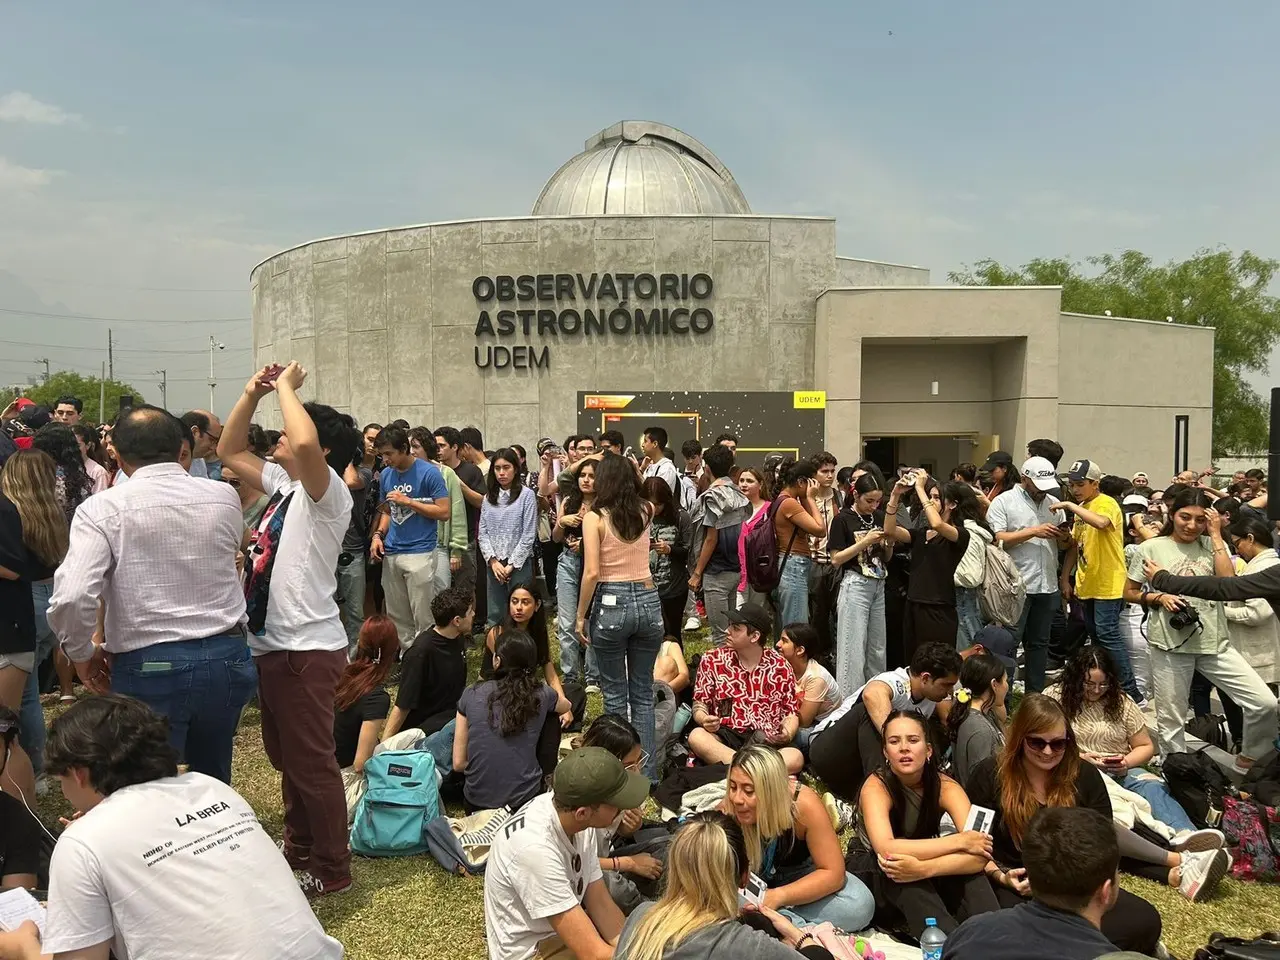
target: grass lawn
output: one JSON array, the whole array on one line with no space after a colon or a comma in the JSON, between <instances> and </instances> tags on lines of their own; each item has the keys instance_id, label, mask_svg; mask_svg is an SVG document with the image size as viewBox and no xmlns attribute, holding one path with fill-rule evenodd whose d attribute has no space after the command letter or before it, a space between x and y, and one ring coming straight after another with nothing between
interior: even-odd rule
<instances>
[{"instance_id":1,"label":"grass lawn","mask_svg":"<svg viewBox=\"0 0 1280 960\"><path fill-rule=\"evenodd\" d=\"M464 879L447 875L428 855L401 859L352 859L354 886L349 893L321 898L314 906L327 931L345 945L348 957L358 960L445 960L487 957L484 939L483 878ZM1241 883L1227 878L1209 903L1191 904L1173 889L1124 875L1123 887L1153 902L1163 917L1165 943L1176 956L1188 960L1214 930L1237 936L1253 936L1261 931L1280 929L1280 886ZM251 803L266 830L278 839L283 827L279 776L270 765L263 751L258 710L252 707L244 713L234 751L233 786ZM69 811L56 786L40 803L40 812L51 829ZM600 697L591 696L588 705L588 719L603 711ZM479 655L470 657L473 677L478 671ZM687 643L691 654L703 645ZM60 709L53 705L46 710L50 716Z\"/></svg>"}]
</instances>

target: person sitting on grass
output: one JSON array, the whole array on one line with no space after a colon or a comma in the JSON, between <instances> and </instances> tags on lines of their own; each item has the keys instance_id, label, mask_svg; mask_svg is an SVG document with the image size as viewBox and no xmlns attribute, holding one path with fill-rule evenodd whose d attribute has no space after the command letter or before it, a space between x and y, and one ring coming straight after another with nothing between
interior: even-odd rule
<instances>
[{"instance_id":1,"label":"person sitting on grass","mask_svg":"<svg viewBox=\"0 0 1280 960\"><path fill-rule=\"evenodd\" d=\"M17 887L36 888L40 861L40 825L24 803L5 792L0 792L0 891ZM18 736L18 716L7 707L0 707L0 777L4 777Z\"/></svg>"},{"instance_id":2,"label":"person sitting on grass","mask_svg":"<svg viewBox=\"0 0 1280 960\"><path fill-rule=\"evenodd\" d=\"M544 778L554 771L558 758L560 725L555 716L570 711L567 699L542 682L534 640L524 631L509 631L500 638L494 660L494 679L484 680L464 690L457 704L452 759L453 770L464 776L463 796L467 813L503 807L521 807L542 791Z\"/></svg>"},{"instance_id":3,"label":"person sitting on grass","mask_svg":"<svg viewBox=\"0 0 1280 960\"><path fill-rule=\"evenodd\" d=\"M1029 820L1022 852L1031 898L1009 909L970 918L949 935L943 949L943 960L1023 960L1033 954L1061 960L1093 960L1118 950L1105 933L1106 920L1121 895L1118 873L1120 853L1109 819L1095 810L1084 807L1049 807L1041 807Z\"/></svg>"},{"instance_id":4,"label":"person sitting on grass","mask_svg":"<svg viewBox=\"0 0 1280 960\"><path fill-rule=\"evenodd\" d=\"M941 701L948 700L958 679L963 660L952 644L927 642L916 649L909 668L900 668L878 675L845 699L842 705L817 724L810 737L809 750L810 765L834 795L847 802L856 802L863 781L880 766L883 724L892 711L899 710L916 710L927 718L932 717Z\"/></svg>"},{"instance_id":5,"label":"person sitting on grass","mask_svg":"<svg viewBox=\"0 0 1280 960\"><path fill-rule=\"evenodd\" d=\"M689 818L674 835L669 852L669 876L662 898L655 903L642 903L627 920L614 953L615 960L794 960L799 955L811 960L830 960L832 954L811 935L769 906L741 910L738 890L746 885L751 874L744 831L735 820L719 812L705 812Z\"/></svg>"},{"instance_id":6,"label":"person sitting on grass","mask_svg":"<svg viewBox=\"0 0 1280 960\"><path fill-rule=\"evenodd\" d=\"M367 786L363 769L379 742L379 733L390 709L390 697L384 686L399 651L398 633L394 621L383 615L373 615L362 625L352 660L344 670L335 692L335 707L333 731L336 757L341 770L346 799L348 824L353 820L356 807Z\"/></svg>"},{"instance_id":7,"label":"person sitting on grass","mask_svg":"<svg viewBox=\"0 0 1280 960\"><path fill-rule=\"evenodd\" d=\"M140 701L117 693L78 701L52 722L48 737L46 771L59 779L64 797L78 813L60 837L52 855L47 915L42 946L45 954L82 960L106 960L111 952L117 957L187 957L204 952L226 960L278 957L336 960L344 955L341 943L326 935L285 860L247 802L227 784L201 773L178 774L176 750L170 745L166 720Z\"/></svg>"},{"instance_id":8,"label":"person sitting on grass","mask_svg":"<svg viewBox=\"0 0 1280 960\"><path fill-rule=\"evenodd\" d=\"M883 766L864 783L861 792L856 837L851 841L846 861L848 869L872 890L875 897L877 926L905 930L917 941L931 917L945 934L953 933L960 921L979 914L1001 909L984 871L991 855L991 836L973 829L940 837L941 818L945 812L957 826L966 824L971 804L960 784L940 772L930 743L927 720L917 711L894 711L883 726Z\"/></svg>"},{"instance_id":9,"label":"person sitting on grass","mask_svg":"<svg viewBox=\"0 0 1280 960\"><path fill-rule=\"evenodd\" d=\"M640 807L649 795L649 778L627 770L620 759L601 747L584 747L570 752L555 770L552 791L536 797L512 817L495 839L486 867L484 883L485 932L490 960L529 960L534 957L562 960L607 960L611 958L625 919L604 885L593 828L606 829L626 811ZM496 659L501 660L508 641L504 640Z\"/></svg>"},{"instance_id":10,"label":"person sitting on grass","mask_svg":"<svg viewBox=\"0 0 1280 960\"><path fill-rule=\"evenodd\" d=\"M791 667L797 680L797 695L799 699L800 728L795 739L795 744L801 751L805 751L814 726L840 706L843 697L834 677L820 661L828 652L822 647L822 636L818 629L807 623L793 623L785 626L775 647Z\"/></svg>"},{"instance_id":11,"label":"person sitting on grass","mask_svg":"<svg viewBox=\"0 0 1280 960\"><path fill-rule=\"evenodd\" d=\"M534 639L537 652L537 664L546 684L571 704L571 710L560 715L560 721L563 728L577 729L585 712L585 688L575 682L566 689L551 658L548 636L548 626L542 601L530 586L520 585L510 589L507 614L502 622L487 631L480 672L481 679L489 679L494 672L493 656L500 638L510 631L523 631Z\"/></svg>"},{"instance_id":12,"label":"person sitting on grass","mask_svg":"<svg viewBox=\"0 0 1280 960\"><path fill-rule=\"evenodd\" d=\"M702 655L695 680L693 718L695 725L688 735L688 748L707 764L727 763L734 759L735 751L759 737L779 748L789 771L797 774L804 766L803 753L791 745L800 727L796 677L781 653L763 646L772 629L768 611L758 604L748 603L728 613L728 643Z\"/></svg>"},{"instance_id":13,"label":"person sitting on grass","mask_svg":"<svg viewBox=\"0 0 1280 960\"><path fill-rule=\"evenodd\" d=\"M779 751L762 744L753 744L740 749L733 758L728 775L726 797L720 809L735 818L745 833L751 869L767 886L763 902L798 924L828 921L848 932L867 928L874 913L875 901L863 882L846 872L839 839L821 799L813 789L789 777Z\"/></svg>"},{"instance_id":14,"label":"person sitting on grass","mask_svg":"<svg viewBox=\"0 0 1280 960\"><path fill-rule=\"evenodd\" d=\"M1005 728L1008 719L1005 704L1010 685L1008 668L998 656L984 652L967 657L961 669L959 684L953 695L955 700L947 719L947 731L952 744L951 773L962 786L967 784L972 770L979 762L998 753L1005 743Z\"/></svg>"}]
</instances>

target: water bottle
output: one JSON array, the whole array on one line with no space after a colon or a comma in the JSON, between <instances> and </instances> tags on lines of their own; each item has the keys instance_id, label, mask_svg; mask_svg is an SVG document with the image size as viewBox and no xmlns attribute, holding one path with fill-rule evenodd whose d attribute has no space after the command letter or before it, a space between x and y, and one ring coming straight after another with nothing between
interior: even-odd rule
<instances>
[{"instance_id":1,"label":"water bottle","mask_svg":"<svg viewBox=\"0 0 1280 960\"><path fill-rule=\"evenodd\" d=\"M922 960L941 960L946 937L945 933L938 928L936 918L926 918L926 927L920 937L920 944L922 952Z\"/></svg>"}]
</instances>

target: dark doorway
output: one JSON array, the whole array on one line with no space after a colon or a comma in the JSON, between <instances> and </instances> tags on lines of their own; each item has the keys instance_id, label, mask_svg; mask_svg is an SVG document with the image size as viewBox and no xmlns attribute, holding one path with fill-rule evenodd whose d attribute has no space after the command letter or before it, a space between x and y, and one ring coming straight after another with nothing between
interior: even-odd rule
<instances>
[{"instance_id":1,"label":"dark doorway","mask_svg":"<svg viewBox=\"0 0 1280 960\"><path fill-rule=\"evenodd\" d=\"M892 477L896 475L897 464L896 457L896 437L873 437L864 439L864 459L870 460L880 467L886 477Z\"/></svg>"}]
</instances>

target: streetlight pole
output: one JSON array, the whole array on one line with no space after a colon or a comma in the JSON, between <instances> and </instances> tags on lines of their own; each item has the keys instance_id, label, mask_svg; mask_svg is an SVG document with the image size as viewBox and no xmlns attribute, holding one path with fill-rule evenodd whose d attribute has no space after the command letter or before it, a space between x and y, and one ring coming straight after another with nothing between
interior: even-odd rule
<instances>
[{"instance_id":1,"label":"streetlight pole","mask_svg":"<svg viewBox=\"0 0 1280 960\"><path fill-rule=\"evenodd\" d=\"M224 350L226 345L219 341L211 334L209 340L210 359L209 380L210 395L209 408L209 412L215 413L215 394L216 382L214 366L214 356L215 350Z\"/></svg>"},{"instance_id":2,"label":"streetlight pole","mask_svg":"<svg viewBox=\"0 0 1280 960\"><path fill-rule=\"evenodd\" d=\"M37 358L35 362L44 365L45 370L44 375L44 382L47 383L50 378L50 360L47 358Z\"/></svg>"},{"instance_id":3,"label":"streetlight pole","mask_svg":"<svg viewBox=\"0 0 1280 960\"><path fill-rule=\"evenodd\" d=\"M162 378L160 385L162 397L162 407L167 410L167 369L162 369L153 372L154 375L160 375Z\"/></svg>"}]
</instances>

